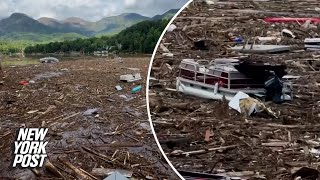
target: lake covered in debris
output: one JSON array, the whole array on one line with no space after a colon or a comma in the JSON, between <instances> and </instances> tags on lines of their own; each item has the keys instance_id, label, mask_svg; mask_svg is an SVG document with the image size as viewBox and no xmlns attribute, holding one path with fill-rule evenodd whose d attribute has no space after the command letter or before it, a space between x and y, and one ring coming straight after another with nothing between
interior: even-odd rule
<instances>
[{"instance_id":1,"label":"lake covered in debris","mask_svg":"<svg viewBox=\"0 0 320 180\"><path fill-rule=\"evenodd\" d=\"M108 58L64 57L62 61L52 64L31 64L23 66L2 66L5 77L0 87L0 138L0 154L0 177L15 177L19 179L52 178L61 178L72 179L91 175L98 179L102 179L116 169L127 174L128 176L141 179L153 178L176 179L175 175L164 161L151 132L148 120L145 96L145 83L150 57L124 57L122 63L115 59ZM45 127L49 129L45 140L49 142L46 148L49 157L44 168L38 169L11 169L12 155L12 144L16 135L16 130L20 127ZM133 82L121 82L119 76L132 72L131 68L141 73L141 79ZM70 173L71 170L68 163L82 170L77 173ZM61 173L53 173L50 163ZM138 91L132 92L133 87L142 86ZM115 86L121 86L122 90L117 90Z\"/></svg>"}]
</instances>

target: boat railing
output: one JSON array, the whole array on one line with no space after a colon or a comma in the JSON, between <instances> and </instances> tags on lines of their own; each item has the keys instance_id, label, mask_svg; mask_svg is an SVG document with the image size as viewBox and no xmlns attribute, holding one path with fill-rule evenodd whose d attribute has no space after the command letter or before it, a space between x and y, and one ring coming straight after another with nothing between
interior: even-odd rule
<instances>
[{"instance_id":1,"label":"boat railing","mask_svg":"<svg viewBox=\"0 0 320 180\"><path fill-rule=\"evenodd\" d=\"M205 84L214 85L218 83L220 87L229 88L227 89L234 88L234 89L241 88L263 88L264 86L264 82L258 81L244 76L240 74L230 72L226 72L221 69L211 70L213 69L208 69L205 71L199 71L199 67L195 64L187 64L184 66L180 66L179 77L181 77L190 80L203 83Z\"/></svg>"}]
</instances>

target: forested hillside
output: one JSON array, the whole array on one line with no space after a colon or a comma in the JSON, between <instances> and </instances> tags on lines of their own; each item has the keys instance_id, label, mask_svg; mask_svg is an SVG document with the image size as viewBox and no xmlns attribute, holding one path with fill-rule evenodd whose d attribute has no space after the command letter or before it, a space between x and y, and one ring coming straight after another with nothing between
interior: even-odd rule
<instances>
[{"instance_id":1,"label":"forested hillside","mask_svg":"<svg viewBox=\"0 0 320 180\"><path fill-rule=\"evenodd\" d=\"M158 20L156 21L144 21L130 27L122 31L118 34L114 36L109 37L107 36L103 36L99 38L96 37L84 39L79 39L71 41L57 42L53 42L46 44L39 44L25 48L25 53L31 54L32 53L56 53L61 52L68 53L74 51L85 53L92 53L98 50L104 50L108 48L112 51L116 50L119 52L125 52L148 53L152 53L155 46L162 32L170 20Z\"/></svg>"}]
</instances>

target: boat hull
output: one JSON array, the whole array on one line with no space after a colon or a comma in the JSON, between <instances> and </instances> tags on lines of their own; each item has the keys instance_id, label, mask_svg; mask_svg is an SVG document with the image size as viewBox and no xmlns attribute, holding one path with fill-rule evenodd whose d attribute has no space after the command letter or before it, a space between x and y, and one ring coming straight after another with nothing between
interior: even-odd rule
<instances>
[{"instance_id":1,"label":"boat hull","mask_svg":"<svg viewBox=\"0 0 320 180\"><path fill-rule=\"evenodd\" d=\"M223 88L218 86L218 84L214 85L210 85L194 81L179 77L177 77L176 80L176 90L185 94L199 97L208 99L221 100L222 100L224 96L227 101L229 101L234 97L237 92L241 91L248 94L258 94L262 95L266 94L264 89L253 89L255 90L249 89L229 89Z\"/></svg>"}]
</instances>

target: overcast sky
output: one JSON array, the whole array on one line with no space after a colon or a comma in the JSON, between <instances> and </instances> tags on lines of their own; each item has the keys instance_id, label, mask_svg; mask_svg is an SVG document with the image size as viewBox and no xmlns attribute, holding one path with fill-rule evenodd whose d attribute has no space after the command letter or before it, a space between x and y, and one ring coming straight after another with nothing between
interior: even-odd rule
<instances>
[{"instance_id":1,"label":"overcast sky","mask_svg":"<svg viewBox=\"0 0 320 180\"><path fill-rule=\"evenodd\" d=\"M19 12L24 13L36 19L40 17L49 17L61 20L70 17L80 17L86 20L95 21L107 16L118 15L122 13L127 13L131 12L138 13L145 16L151 17L155 15L164 13L168 10L176 8L176 9L180 9L188 0L0 0L0 18L4 18L15 12Z\"/></svg>"}]
</instances>

